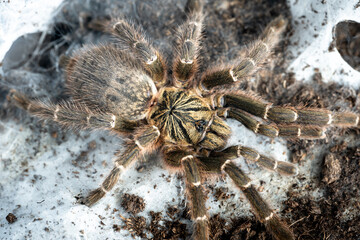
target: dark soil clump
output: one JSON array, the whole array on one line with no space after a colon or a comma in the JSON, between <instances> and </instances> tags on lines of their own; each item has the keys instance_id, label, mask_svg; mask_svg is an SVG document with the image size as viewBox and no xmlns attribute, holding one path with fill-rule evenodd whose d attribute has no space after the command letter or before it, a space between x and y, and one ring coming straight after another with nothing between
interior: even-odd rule
<instances>
[{"instance_id":1,"label":"dark soil clump","mask_svg":"<svg viewBox=\"0 0 360 240\"><path fill-rule=\"evenodd\" d=\"M12 213L10 213L6 216L6 220L7 220L9 224L11 224L17 221L17 217Z\"/></svg>"},{"instance_id":2,"label":"dark soil clump","mask_svg":"<svg viewBox=\"0 0 360 240\"><path fill-rule=\"evenodd\" d=\"M145 204L144 199L132 194L129 194L125 193L122 197L122 201L121 205L124 210L129 213L134 215L138 213L143 211L145 208Z\"/></svg>"}]
</instances>

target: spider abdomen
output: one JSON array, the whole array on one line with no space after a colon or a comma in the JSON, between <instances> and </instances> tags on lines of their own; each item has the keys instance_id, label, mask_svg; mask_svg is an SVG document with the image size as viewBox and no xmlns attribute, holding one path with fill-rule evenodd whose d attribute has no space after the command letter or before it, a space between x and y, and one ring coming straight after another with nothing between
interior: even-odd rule
<instances>
[{"instance_id":1,"label":"spider abdomen","mask_svg":"<svg viewBox=\"0 0 360 240\"><path fill-rule=\"evenodd\" d=\"M127 53L116 48L113 46L109 45L90 48L85 51L80 51L70 62L67 68L67 81L68 87L75 100L83 103L91 109L96 111L100 110L105 112L109 112L126 120L136 120L143 119L153 96L157 91L153 82L136 60Z\"/></svg>"}]
</instances>

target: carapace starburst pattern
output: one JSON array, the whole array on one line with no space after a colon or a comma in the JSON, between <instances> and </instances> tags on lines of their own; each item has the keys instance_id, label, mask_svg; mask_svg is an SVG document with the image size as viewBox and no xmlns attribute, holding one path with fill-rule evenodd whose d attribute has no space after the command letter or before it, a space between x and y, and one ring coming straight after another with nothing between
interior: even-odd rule
<instances>
[{"instance_id":1,"label":"carapace starburst pattern","mask_svg":"<svg viewBox=\"0 0 360 240\"><path fill-rule=\"evenodd\" d=\"M294 239L294 235L287 225L281 220L257 191L251 180L233 160L241 156L265 169L287 176L297 175L297 167L290 163L276 160L260 154L250 147L241 145L226 147L231 131L225 120L227 118L235 119L254 132L272 138L280 137L294 139L324 139L327 126L350 127L359 127L360 115L350 112L333 112L326 109L297 106L276 106L257 97L252 93L239 90L231 90L231 86L236 82L245 80L256 72L270 55L287 26L287 20L281 15L268 24L261 36L248 47L243 49L242 59L210 69L202 73L198 71L200 49L203 26L202 2L189 0L187 8L189 12L188 19L176 30L178 35L171 66L167 64L161 53L151 45L142 29L123 19L115 19L108 22L105 29L115 37L115 42L96 46L88 46L77 52L68 62L66 68L66 76L67 87L72 96L71 100L61 102L57 104L31 100L16 91L11 91L10 98L20 107L44 120L51 120L69 128L80 129L104 129L119 135L127 140L127 144L115 158L113 168L97 189L90 192L83 200L84 205L92 206L105 196L114 187L122 172L143 155L155 152L161 153L164 166L172 172L180 172L185 180L187 198L194 227L193 239L209 239L209 217L207 213L204 178L209 175L228 175L247 198L257 219L264 224L275 239Z\"/></svg>"}]
</instances>

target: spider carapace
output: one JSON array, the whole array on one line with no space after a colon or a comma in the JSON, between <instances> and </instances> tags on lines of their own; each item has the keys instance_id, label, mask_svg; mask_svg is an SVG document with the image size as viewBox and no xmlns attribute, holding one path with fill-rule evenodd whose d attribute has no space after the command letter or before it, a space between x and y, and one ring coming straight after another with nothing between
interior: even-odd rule
<instances>
[{"instance_id":1,"label":"spider carapace","mask_svg":"<svg viewBox=\"0 0 360 240\"><path fill-rule=\"evenodd\" d=\"M189 146L194 146L198 145L203 148L211 150L217 149L221 149L225 146L226 141L230 134L230 129L222 119L216 116L215 111L211 107L209 102L204 99L197 96L195 92L191 90L186 90L170 87L162 89L159 93L155 106L153 106L148 115L148 122L158 127L162 134L164 141L178 145Z\"/></svg>"}]
</instances>

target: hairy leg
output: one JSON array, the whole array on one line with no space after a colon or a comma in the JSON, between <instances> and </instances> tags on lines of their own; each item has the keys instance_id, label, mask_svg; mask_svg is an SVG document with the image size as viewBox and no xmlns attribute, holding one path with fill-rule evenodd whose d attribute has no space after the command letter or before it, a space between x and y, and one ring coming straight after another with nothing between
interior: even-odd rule
<instances>
[{"instance_id":1,"label":"hairy leg","mask_svg":"<svg viewBox=\"0 0 360 240\"><path fill-rule=\"evenodd\" d=\"M186 87L191 87L192 80L197 70L198 66L198 57L200 40L201 36L203 17L201 13L196 13L192 12L189 17L187 21L180 26L177 31L178 36L177 43L176 53L174 61L173 70L175 78L175 85Z\"/></svg>"},{"instance_id":2,"label":"hairy leg","mask_svg":"<svg viewBox=\"0 0 360 240\"><path fill-rule=\"evenodd\" d=\"M293 234L287 225L280 220L280 219L263 199L255 188L253 184L251 184L251 179L244 174L231 160L227 160L221 167L223 171L227 173L236 185L244 194L248 200L256 216L260 222L264 223L267 229L271 232L275 239L282 240L288 240L295 239Z\"/></svg>"},{"instance_id":3,"label":"hairy leg","mask_svg":"<svg viewBox=\"0 0 360 240\"><path fill-rule=\"evenodd\" d=\"M331 125L343 127L354 127L359 126L360 120L360 116L357 114L349 112L333 112L327 109L299 107L279 106L275 106L262 100L262 99L251 96L242 92L238 92L236 93L232 93L218 94L214 97L217 107L230 107L237 108L263 119L273 121L277 123L287 124L291 123L308 125L327 126Z\"/></svg>"},{"instance_id":4,"label":"hairy leg","mask_svg":"<svg viewBox=\"0 0 360 240\"><path fill-rule=\"evenodd\" d=\"M171 170L179 171L183 172L185 180L186 188L186 194L189 205L192 220L194 224L193 238L196 240L204 240L209 239L208 218L207 210L205 204L206 198L203 185L203 181L200 170L198 165L199 161L192 155L192 151L190 149L186 149L176 146L164 148L163 150L164 154L164 161L167 167Z\"/></svg>"},{"instance_id":5,"label":"hairy leg","mask_svg":"<svg viewBox=\"0 0 360 240\"><path fill-rule=\"evenodd\" d=\"M194 231L193 236L195 240L205 240L209 239L208 217L207 210L205 204L206 199L202 185L202 181L199 169L195 160L192 155L187 155L181 159L181 163L185 173L186 186L187 192L187 197L191 207L190 208L192 221L194 222Z\"/></svg>"},{"instance_id":6,"label":"hairy leg","mask_svg":"<svg viewBox=\"0 0 360 240\"><path fill-rule=\"evenodd\" d=\"M117 37L118 43L122 47L128 48L135 53L135 55L139 58L143 65L148 71L156 85L161 86L166 83L166 66L162 56L149 42L146 38L144 32L141 28L137 28L132 24L122 19L119 19L112 21L111 26L109 30L113 35Z\"/></svg>"},{"instance_id":7,"label":"hairy leg","mask_svg":"<svg viewBox=\"0 0 360 240\"><path fill-rule=\"evenodd\" d=\"M204 171L211 172L220 173L221 167L225 162L226 160L230 160L242 157L251 162L255 163L259 166L267 170L274 171L280 174L289 176L296 175L298 171L297 167L293 164L288 162L280 161L270 158L260 154L255 150L251 148L240 145L235 145L218 152L212 152L206 157L197 157L203 165Z\"/></svg>"},{"instance_id":8,"label":"hairy leg","mask_svg":"<svg viewBox=\"0 0 360 240\"><path fill-rule=\"evenodd\" d=\"M121 172L125 171L139 156L141 153L145 153L151 149L160 135L160 133L156 126L148 126L137 133L135 133L137 136L134 141L127 146L124 152L120 153L116 158L114 162L114 167L106 178L100 186L100 187L90 192L86 198L82 200L82 203L88 206L91 206L100 200L108 192L114 187L118 180L120 176Z\"/></svg>"},{"instance_id":9,"label":"hairy leg","mask_svg":"<svg viewBox=\"0 0 360 240\"><path fill-rule=\"evenodd\" d=\"M265 29L262 36L249 48L245 50L247 53L245 59L239 60L236 64L214 69L207 72L202 76L201 80L198 84L199 90L204 93L208 91L217 86L233 83L251 75L259 68L264 61L270 54L274 46L276 45L280 38L280 36L286 28L287 22L281 15L269 23L269 24Z\"/></svg>"},{"instance_id":10,"label":"hairy leg","mask_svg":"<svg viewBox=\"0 0 360 240\"><path fill-rule=\"evenodd\" d=\"M103 129L121 131L125 130L131 126L131 124L124 121L110 113L104 113L91 111L85 106L76 102L70 101L66 102L64 101L59 104L47 103L29 99L23 95L13 90L10 93L10 100L14 102L19 107L25 110L31 114L38 117L43 120L50 120L58 123L64 126L77 129Z\"/></svg>"},{"instance_id":11,"label":"hairy leg","mask_svg":"<svg viewBox=\"0 0 360 240\"><path fill-rule=\"evenodd\" d=\"M233 118L242 123L246 127L254 132L273 138L278 136L288 138L313 139L320 139L325 137L325 129L322 127L311 125L289 124L265 124L259 121L252 115L240 109L233 108L229 108L227 114L228 118Z\"/></svg>"},{"instance_id":12,"label":"hairy leg","mask_svg":"<svg viewBox=\"0 0 360 240\"><path fill-rule=\"evenodd\" d=\"M197 157L201 163L202 169L205 173L210 173L221 174L222 172L226 172L247 198L255 214L259 221L265 224L265 225L277 240L289 240L294 239L293 233L289 229L287 225L280 221L280 219L260 195L256 190L252 183L250 178L246 176L246 174L233 163L232 160L240 156L242 156L251 161L255 162L263 167L267 169L273 170L285 175L293 175L297 173L297 169L293 164L274 160L261 155L254 150L243 146L233 146L219 152L211 152L208 157Z\"/></svg>"},{"instance_id":13,"label":"hairy leg","mask_svg":"<svg viewBox=\"0 0 360 240\"><path fill-rule=\"evenodd\" d=\"M241 91L227 93L216 93L209 97L214 107L217 111L218 116L226 118L233 118L242 123L246 127L254 132L274 138L279 136L287 138L314 139L320 139L325 137L326 128L331 126L344 127L360 127L360 115L352 112L336 112L321 108L294 107L288 106L275 106L271 103L268 103L260 98Z\"/></svg>"}]
</instances>

